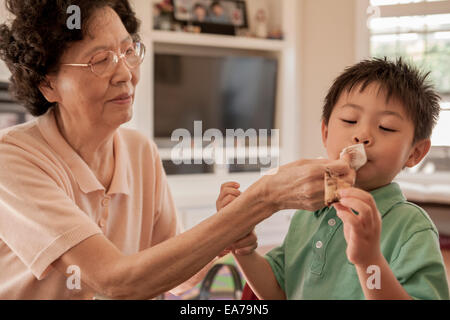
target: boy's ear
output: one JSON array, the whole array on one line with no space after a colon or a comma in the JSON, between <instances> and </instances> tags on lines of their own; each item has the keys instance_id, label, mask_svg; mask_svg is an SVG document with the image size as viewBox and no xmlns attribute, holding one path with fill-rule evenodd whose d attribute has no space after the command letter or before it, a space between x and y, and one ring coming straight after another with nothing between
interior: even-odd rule
<instances>
[{"instance_id":1,"label":"boy's ear","mask_svg":"<svg viewBox=\"0 0 450 320\"><path fill-rule=\"evenodd\" d=\"M416 142L412 149L408 159L405 165L407 167L411 168L421 162L423 158L427 155L431 147L431 140L429 139L425 139L420 141Z\"/></svg>"},{"instance_id":2,"label":"boy's ear","mask_svg":"<svg viewBox=\"0 0 450 320\"><path fill-rule=\"evenodd\" d=\"M324 147L326 148L327 144L328 132L328 127L324 120L322 120L321 133L322 131L322 139Z\"/></svg>"},{"instance_id":3,"label":"boy's ear","mask_svg":"<svg viewBox=\"0 0 450 320\"><path fill-rule=\"evenodd\" d=\"M51 103L58 102L59 100L59 94L54 85L53 78L49 76L47 76L45 80L40 83L38 87L43 96L45 97L47 101Z\"/></svg>"}]
</instances>

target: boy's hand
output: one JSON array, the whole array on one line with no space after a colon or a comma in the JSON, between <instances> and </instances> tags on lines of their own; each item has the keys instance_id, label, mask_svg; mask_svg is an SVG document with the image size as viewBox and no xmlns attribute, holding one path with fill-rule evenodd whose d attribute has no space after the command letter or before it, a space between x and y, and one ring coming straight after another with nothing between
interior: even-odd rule
<instances>
[{"instance_id":1,"label":"boy's hand","mask_svg":"<svg viewBox=\"0 0 450 320\"><path fill-rule=\"evenodd\" d=\"M237 241L229 247L222 251L219 255L219 257L222 257L230 253L230 252L237 255L242 256L249 255L255 251L258 246L257 239L257 237L254 231L254 230L245 237Z\"/></svg>"},{"instance_id":2,"label":"boy's hand","mask_svg":"<svg viewBox=\"0 0 450 320\"><path fill-rule=\"evenodd\" d=\"M218 257L222 257L231 252L232 252L238 255L248 255L252 253L258 247L257 241L257 237L253 229L253 231L243 238L234 243L233 245L225 249ZM239 190L240 185L236 182L228 182L223 184L222 184L220 193L218 198L216 202L216 207L217 211L219 211L230 203L242 193Z\"/></svg>"},{"instance_id":3,"label":"boy's hand","mask_svg":"<svg viewBox=\"0 0 450 320\"><path fill-rule=\"evenodd\" d=\"M216 207L217 211L219 211L230 203L242 193L239 190L240 185L236 182L229 182L222 184L219 196L216 202Z\"/></svg>"},{"instance_id":4,"label":"boy's hand","mask_svg":"<svg viewBox=\"0 0 450 320\"><path fill-rule=\"evenodd\" d=\"M349 261L357 266L359 265L364 266L373 264L374 261L378 261L382 255L380 247L381 223L381 216L376 206L376 204L371 194L360 189L354 188L349 188L338 191L341 197L340 202L333 205L337 212L337 216L343 221L344 235L347 245L346 253ZM359 213L355 214L351 209Z\"/></svg>"}]
</instances>

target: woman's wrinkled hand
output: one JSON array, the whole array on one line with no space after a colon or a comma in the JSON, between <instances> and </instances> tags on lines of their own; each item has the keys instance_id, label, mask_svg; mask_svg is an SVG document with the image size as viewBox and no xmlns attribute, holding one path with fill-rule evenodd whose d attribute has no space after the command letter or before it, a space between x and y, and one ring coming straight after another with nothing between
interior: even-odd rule
<instances>
[{"instance_id":1,"label":"woman's wrinkled hand","mask_svg":"<svg viewBox=\"0 0 450 320\"><path fill-rule=\"evenodd\" d=\"M324 207L324 175L327 168L339 174L344 180L353 185L355 181L356 174L346 161L342 160L312 159L314 160L299 160L289 164L280 167L276 173L272 175L267 175L259 180L257 183L260 193L259 197L272 205L272 213L278 211L286 209L299 209L311 211L316 211Z\"/></svg>"}]
</instances>

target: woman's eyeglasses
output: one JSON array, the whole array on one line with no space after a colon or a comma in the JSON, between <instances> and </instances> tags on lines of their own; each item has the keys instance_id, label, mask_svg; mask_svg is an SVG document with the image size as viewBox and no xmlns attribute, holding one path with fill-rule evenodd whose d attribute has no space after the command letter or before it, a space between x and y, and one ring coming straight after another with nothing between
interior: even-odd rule
<instances>
[{"instance_id":1,"label":"woman's eyeglasses","mask_svg":"<svg viewBox=\"0 0 450 320\"><path fill-rule=\"evenodd\" d=\"M66 66L81 67L90 67L91 71L98 76L102 76L111 75L114 71L116 67L119 62L119 59L123 59L128 68L132 69L138 67L143 61L145 57L145 47L143 43L139 42L136 42L125 51L119 55L112 51L105 51L95 54L92 58L88 64L61 64Z\"/></svg>"}]
</instances>

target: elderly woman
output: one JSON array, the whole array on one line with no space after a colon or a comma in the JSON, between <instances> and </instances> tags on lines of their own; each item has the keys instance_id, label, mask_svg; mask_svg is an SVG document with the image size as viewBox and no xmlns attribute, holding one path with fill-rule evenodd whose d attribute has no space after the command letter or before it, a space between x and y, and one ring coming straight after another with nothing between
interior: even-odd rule
<instances>
[{"instance_id":1,"label":"elderly woman","mask_svg":"<svg viewBox=\"0 0 450 320\"><path fill-rule=\"evenodd\" d=\"M323 174L327 166L334 166L336 170L349 170L345 164L323 160L301 161L280 168L276 175L265 176L229 203L231 199L221 199L223 208L216 214L185 233L180 233L175 207L155 144L136 131L119 127L132 118L135 89L139 79L139 67L144 58L145 49L138 36L138 22L127 0L70 0L52 1L6 0L8 8L15 16L11 24L0 26L0 54L12 72L11 87L17 99L36 117L33 121L1 131L0 139L0 299L91 299L97 295L112 298L131 298L148 299L181 285L180 290L188 288L200 280L211 261L231 246L239 254L251 252L256 246L256 238L252 232L254 226L277 211L288 208L318 209L323 203ZM66 25L68 6L79 5L82 15L82 28L71 30ZM78 269L82 286L68 286L66 277L70 276Z\"/></svg>"}]
</instances>

